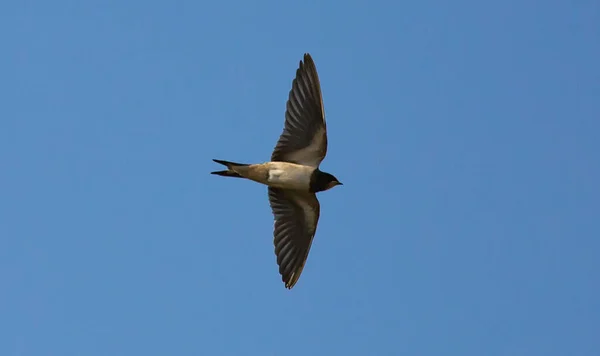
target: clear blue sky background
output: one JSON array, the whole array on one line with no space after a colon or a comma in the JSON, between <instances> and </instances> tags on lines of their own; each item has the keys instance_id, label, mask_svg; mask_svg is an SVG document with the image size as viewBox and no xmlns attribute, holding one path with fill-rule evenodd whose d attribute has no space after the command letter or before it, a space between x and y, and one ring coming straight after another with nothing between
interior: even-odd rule
<instances>
[{"instance_id":1,"label":"clear blue sky background","mask_svg":"<svg viewBox=\"0 0 600 356\"><path fill-rule=\"evenodd\" d=\"M0 6L0 355L425 355L600 356L600 66L600 4L596 1L416 1L412 2L304 1L7 1ZM329 153L321 168L338 176L346 185L321 194L321 221L308 263L296 288L288 292L280 281L272 245L273 222L265 187L251 182L211 176L212 158L249 162L267 161L283 126L285 103L297 65L305 51L314 56L321 78L329 130Z\"/></svg>"}]
</instances>

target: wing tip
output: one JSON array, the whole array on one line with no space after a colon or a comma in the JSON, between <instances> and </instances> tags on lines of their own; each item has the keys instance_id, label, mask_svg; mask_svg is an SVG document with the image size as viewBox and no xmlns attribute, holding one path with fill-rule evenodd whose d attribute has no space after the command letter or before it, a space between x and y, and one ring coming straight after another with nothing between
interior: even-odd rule
<instances>
[{"instance_id":1,"label":"wing tip","mask_svg":"<svg viewBox=\"0 0 600 356\"><path fill-rule=\"evenodd\" d=\"M285 284L285 288L289 290L291 290L296 284L299 279L299 275L295 274L287 281L283 280Z\"/></svg>"},{"instance_id":2,"label":"wing tip","mask_svg":"<svg viewBox=\"0 0 600 356\"><path fill-rule=\"evenodd\" d=\"M304 259L304 261L301 265L297 266L293 272L288 276L282 273L282 280L285 284L285 288L286 288L290 290L296 285L302 274L304 267L306 263L306 259Z\"/></svg>"},{"instance_id":3,"label":"wing tip","mask_svg":"<svg viewBox=\"0 0 600 356\"><path fill-rule=\"evenodd\" d=\"M314 67L316 71L316 66L314 61L310 53L306 52L303 56L303 60L300 60L299 67L298 69L301 69L305 67L306 66L310 67Z\"/></svg>"}]
</instances>

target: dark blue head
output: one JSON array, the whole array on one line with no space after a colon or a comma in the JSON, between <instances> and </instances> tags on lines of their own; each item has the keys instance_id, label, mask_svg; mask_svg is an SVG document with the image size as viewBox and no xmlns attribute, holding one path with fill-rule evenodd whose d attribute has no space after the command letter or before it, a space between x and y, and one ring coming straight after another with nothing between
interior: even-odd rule
<instances>
[{"instance_id":1,"label":"dark blue head","mask_svg":"<svg viewBox=\"0 0 600 356\"><path fill-rule=\"evenodd\" d=\"M336 177L329 173L323 172L317 169L311 174L310 187L310 191L315 193L318 192L325 191L334 187L338 185L343 185Z\"/></svg>"}]
</instances>

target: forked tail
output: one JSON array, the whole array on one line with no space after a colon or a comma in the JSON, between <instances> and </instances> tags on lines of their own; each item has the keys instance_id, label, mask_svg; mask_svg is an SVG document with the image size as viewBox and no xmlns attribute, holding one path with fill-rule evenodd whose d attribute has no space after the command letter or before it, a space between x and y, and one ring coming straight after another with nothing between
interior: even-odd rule
<instances>
[{"instance_id":1,"label":"forked tail","mask_svg":"<svg viewBox=\"0 0 600 356\"><path fill-rule=\"evenodd\" d=\"M231 177L244 178L232 169L232 167L239 166L248 166L248 164L244 164L232 162L221 160L213 159L214 162L224 165L228 168L228 170L211 172L211 174L219 175L222 176Z\"/></svg>"}]
</instances>

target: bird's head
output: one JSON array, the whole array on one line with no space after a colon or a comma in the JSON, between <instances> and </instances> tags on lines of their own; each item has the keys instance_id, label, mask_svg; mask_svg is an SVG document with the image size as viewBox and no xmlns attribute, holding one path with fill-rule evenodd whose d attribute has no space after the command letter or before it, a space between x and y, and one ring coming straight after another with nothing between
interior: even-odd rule
<instances>
[{"instance_id":1,"label":"bird's head","mask_svg":"<svg viewBox=\"0 0 600 356\"><path fill-rule=\"evenodd\" d=\"M311 191L317 193L315 192L325 191L330 189L338 185L343 185L336 177L331 174L321 171L317 169L313 174L310 185Z\"/></svg>"}]
</instances>

